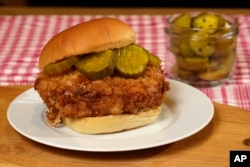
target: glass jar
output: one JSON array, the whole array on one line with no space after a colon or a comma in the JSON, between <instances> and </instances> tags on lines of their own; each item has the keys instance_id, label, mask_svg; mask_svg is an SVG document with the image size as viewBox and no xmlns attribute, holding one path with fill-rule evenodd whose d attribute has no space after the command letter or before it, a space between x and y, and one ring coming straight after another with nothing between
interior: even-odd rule
<instances>
[{"instance_id":1,"label":"glass jar","mask_svg":"<svg viewBox=\"0 0 250 167\"><path fill-rule=\"evenodd\" d=\"M192 13L180 13L171 15L167 20L166 30L167 36L167 48L174 57L174 63L171 68L170 77L171 78L196 86L214 86L225 82L233 75L236 58L236 45L238 30L237 20L233 17L228 15L209 12L194 12Z\"/></svg>"}]
</instances>

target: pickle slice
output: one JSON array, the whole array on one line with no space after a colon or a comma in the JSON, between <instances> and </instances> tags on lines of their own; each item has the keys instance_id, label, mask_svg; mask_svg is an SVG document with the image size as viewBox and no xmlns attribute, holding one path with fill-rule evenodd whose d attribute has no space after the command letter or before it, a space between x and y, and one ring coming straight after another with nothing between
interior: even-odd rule
<instances>
[{"instance_id":1,"label":"pickle slice","mask_svg":"<svg viewBox=\"0 0 250 167\"><path fill-rule=\"evenodd\" d=\"M58 62L54 63L51 63L45 66L44 69L45 73L49 75L52 75L63 72L64 71L69 70L72 66L78 62L79 62L79 58L75 56L73 57L67 58Z\"/></svg>"},{"instance_id":2,"label":"pickle slice","mask_svg":"<svg viewBox=\"0 0 250 167\"><path fill-rule=\"evenodd\" d=\"M119 74L124 77L130 78L134 78L140 76L144 71L149 61L149 57L147 51L138 45L134 44L132 44L125 47L119 49L119 55L117 58L115 65L115 67Z\"/></svg>"},{"instance_id":3,"label":"pickle slice","mask_svg":"<svg viewBox=\"0 0 250 167\"><path fill-rule=\"evenodd\" d=\"M218 27L222 28L225 27L226 27L227 21L220 15L217 14L215 15L218 19Z\"/></svg>"},{"instance_id":4,"label":"pickle slice","mask_svg":"<svg viewBox=\"0 0 250 167\"><path fill-rule=\"evenodd\" d=\"M191 71L201 71L206 69L209 64L209 58L205 57L206 58L198 57L186 57L178 56L177 61L178 61L178 65L181 69Z\"/></svg>"},{"instance_id":5,"label":"pickle slice","mask_svg":"<svg viewBox=\"0 0 250 167\"><path fill-rule=\"evenodd\" d=\"M182 55L180 56L188 57L192 57L196 55L193 53L193 52L190 48L189 44L187 43L190 42L186 39L183 39L179 46L179 53Z\"/></svg>"},{"instance_id":6,"label":"pickle slice","mask_svg":"<svg viewBox=\"0 0 250 167\"><path fill-rule=\"evenodd\" d=\"M176 26L186 28L190 28L191 24L191 16L187 13L182 13L181 15L174 20L173 19L173 24Z\"/></svg>"},{"instance_id":7,"label":"pickle slice","mask_svg":"<svg viewBox=\"0 0 250 167\"><path fill-rule=\"evenodd\" d=\"M176 70L176 74L178 78L183 79L187 81L192 81L197 79L197 73L192 71L184 70L180 68L177 68Z\"/></svg>"},{"instance_id":8,"label":"pickle slice","mask_svg":"<svg viewBox=\"0 0 250 167\"><path fill-rule=\"evenodd\" d=\"M208 57L212 55L215 51L215 43L212 38L209 38L205 37L205 34L197 32L197 33L192 34L192 35L189 40L189 45L192 51L198 56L204 57Z\"/></svg>"},{"instance_id":9,"label":"pickle slice","mask_svg":"<svg viewBox=\"0 0 250 167\"><path fill-rule=\"evenodd\" d=\"M148 56L149 60L148 64L156 67L160 67L161 66L161 62L160 58L153 54L154 53L148 52Z\"/></svg>"},{"instance_id":10,"label":"pickle slice","mask_svg":"<svg viewBox=\"0 0 250 167\"><path fill-rule=\"evenodd\" d=\"M80 62L75 65L78 70L82 73L86 75L88 79L92 80L101 79L112 74L114 69L114 56L113 51L109 50L105 51L106 52L93 53L87 56L84 56L80 61Z\"/></svg>"},{"instance_id":11,"label":"pickle slice","mask_svg":"<svg viewBox=\"0 0 250 167\"><path fill-rule=\"evenodd\" d=\"M216 51L215 55L218 56L224 56L228 54L228 52L231 52L231 50L234 50L236 46L236 37L229 38L221 37L222 38L217 38L215 45Z\"/></svg>"},{"instance_id":12,"label":"pickle slice","mask_svg":"<svg viewBox=\"0 0 250 167\"><path fill-rule=\"evenodd\" d=\"M201 29L205 30L210 29L215 29L219 27L219 19L216 15L209 13L202 13L197 16L193 18L192 23L192 27Z\"/></svg>"},{"instance_id":13,"label":"pickle slice","mask_svg":"<svg viewBox=\"0 0 250 167\"><path fill-rule=\"evenodd\" d=\"M213 62L215 63L210 63L209 67L208 67L207 71L202 72L198 74L198 77L203 80L209 81L213 81L225 78L228 76L230 71L228 67L224 65L217 63L219 62Z\"/></svg>"}]
</instances>

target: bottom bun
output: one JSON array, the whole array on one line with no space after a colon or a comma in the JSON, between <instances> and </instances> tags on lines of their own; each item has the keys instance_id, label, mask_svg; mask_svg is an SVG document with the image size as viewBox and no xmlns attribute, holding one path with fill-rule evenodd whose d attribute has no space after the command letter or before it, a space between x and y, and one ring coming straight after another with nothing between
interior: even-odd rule
<instances>
[{"instance_id":1,"label":"bottom bun","mask_svg":"<svg viewBox=\"0 0 250 167\"><path fill-rule=\"evenodd\" d=\"M153 110L144 111L137 114L132 114L112 115L100 117L96 117L80 118L82 119L76 118L69 118L67 117L63 118L63 123L67 126L71 128L71 129L80 133L89 134L97 134L112 133L127 130L132 129L146 125L155 121L160 113L161 113L161 107L159 107Z\"/></svg>"}]
</instances>

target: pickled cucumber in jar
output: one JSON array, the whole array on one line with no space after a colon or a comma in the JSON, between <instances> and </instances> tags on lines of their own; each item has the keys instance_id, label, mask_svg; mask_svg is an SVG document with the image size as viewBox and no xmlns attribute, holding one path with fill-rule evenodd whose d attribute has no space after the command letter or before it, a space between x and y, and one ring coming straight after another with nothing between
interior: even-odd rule
<instances>
[{"instance_id":1,"label":"pickled cucumber in jar","mask_svg":"<svg viewBox=\"0 0 250 167\"><path fill-rule=\"evenodd\" d=\"M194 57L195 55L191 48L190 47L188 39L184 38L180 44L178 48L179 52L180 55L186 57Z\"/></svg>"},{"instance_id":2,"label":"pickled cucumber in jar","mask_svg":"<svg viewBox=\"0 0 250 167\"><path fill-rule=\"evenodd\" d=\"M206 83L212 81L222 80L230 75L230 72L235 63L236 45L236 41L238 30L235 19L227 15L209 12L202 12L198 13L190 13L189 16L184 12L171 22L170 27L171 30L168 29L170 40L169 39L170 49L174 54L176 58L176 63L172 69L173 73L173 77L187 81L192 81L191 83L199 82L197 83ZM169 18L173 18L177 15L173 15L174 17ZM175 28L178 26L179 28Z\"/></svg>"},{"instance_id":3,"label":"pickled cucumber in jar","mask_svg":"<svg viewBox=\"0 0 250 167\"><path fill-rule=\"evenodd\" d=\"M197 28L201 30L208 30L210 31L206 31L210 33L215 31L219 26L221 23L221 19L220 21L219 17L214 14L204 12L200 14L199 15L194 17L192 20L192 26L193 28Z\"/></svg>"},{"instance_id":4,"label":"pickled cucumber in jar","mask_svg":"<svg viewBox=\"0 0 250 167\"><path fill-rule=\"evenodd\" d=\"M219 57L221 56L225 56L229 54L229 52L231 52L235 50L236 44L236 37L227 38L225 37L218 37L215 44L215 48L216 52L215 55Z\"/></svg>"},{"instance_id":5,"label":"pickled cucumber in jar","mask_svg":"<svg viewBox=\"0 0 250 167\"><path fill-rule=\"evenodd\" d=\"M179 54L179 46L182 40L181 38L175 37L171 37L169 41L169 43L168 47L171 52L175 54Z\"/></svg>"},{"instance_id":6,"label":"pickled cucumber in jar","mask_svg":"<svg viewBox=\"0 0 250 167\"><path fill-rule=\"evenodd\" d=\"M204 57L208 57L212 55L215 51L215 41L211 38L207 37L206 34L200 32L196 32L191 35L188 42L191 49L197 56Z\"/></svg>"},{"instance_id":7,"label":"pickled cucumber in jar","mask_svg":"<svg viewBox=\"0 0 250 167\"><path fill-rule=\"evenodd\" d=\"M189 81L193 81L197 79L197 72L186 70L183 69L178 67L178 66L175 65L172 70L175 71L176 74L179 79L183 79Z\"/></svg>"},{"instance_id":8,"label":"pickled cucumber in jar","mask_svg":"<svg viewBox=\"0 0 250 167\"><path fill-rule=\"evenodd\" d=\"M221 28L225 27L226 29L226 27L228 24L228 23L221 15L217 14L214 15L218 18L218 27Z\"/></svg>"},{"instance_id":9,"label":"pickled cucumber in jar","mask_svg":"<svg viewBox=\"0 0 250 167\"><path fill-rule=\"evenodd\" d=\"M193 71L201 71L206 70L207 66L208 68L209 62L209 58L205 57L204 58L202 57L186 57L178 56L177 59L178 67L185 70L191 71L195 72Z\"/></svg>"},{"instance_id":10,"label":"pickled cucumber in jar","mask_svg":"<svg viewBox=\"0 0 250 167\"><path fill-rule=\"evenodd\" d=\"M227 55L223 56L218 56L216 59L219 63L224 65L228 67L230 70L234 65L236 57L235 51L231 50L233 51L228 51Z\"/></svg>"},{"instance_id":11,"label":"pickled cucumber in jar","mask_svg":"<svg viewBox=\"0 0 250 167\"><path fill-rule=\"evenodd\" d=\"M172 23L173 23L173 25L180 27L186 28L190 28L191 24L191 17L189 13L182 13L182 14L175 19L174 19Z\"/></svg>"},{"instance_id":12,"label":"pickled cucumber in jar","mask_svg":"<svg viewBox=\"0 0 250 167\"><path fill-rule=\"evenodd\" d=\"M206 71L202 72L199 73L198 76L200 79L208 81L215 81L221 79L222 79L228 76L230 71L230 68L225 65L221 64L217 62L211 62L208 67Z\"/></svg>"}]
</instances>

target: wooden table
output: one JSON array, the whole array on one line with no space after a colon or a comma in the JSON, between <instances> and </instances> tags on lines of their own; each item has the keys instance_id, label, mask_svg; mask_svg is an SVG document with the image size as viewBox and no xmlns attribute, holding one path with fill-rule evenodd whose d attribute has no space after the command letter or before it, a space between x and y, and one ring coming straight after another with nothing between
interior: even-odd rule
<instances>
[{"instance_id":1,"label":"wooden table","mask_svg":"<svg viewBox=\"0 0 250 167\"><path fill-rule=\"evenodd\" d=\"M246 8L241 9L219 8L166 8L86 8L82 7L76 8L67 8L57 7L59 8L51 7L28 7L30 8L24 7L10 7L6 6L8 7L0 7L0 15L4 15L6 14L11 15L22 14L26 15L33 14L103 14L101 15L107 14L105 15L114 14L165 14L169 14L178 12L191 11L210 11L219 12L227 14L250 14L250 10Z\"/></svg>"},{"instance_id":2,"label":"wooden table","mask_svg":"<svg viewBox=\"0 0 250 167\"><path fill-rule=\"evenodd\" d=\"M167 145L150 149L126 152L110 153L85 152L65 150L51 147L34 142L24 137L14 130L7 121L6 112L11 101L18 95L33 86L0 86L0 167L38 167L42 166L49 167L74 167L78 166L87 167L103 167L122 166L131 167L141 166L145 167L152 166L190 166L194 167L207 166L211 167L218 166L229 166L229 156L230 150L250 150L250 112L230 106L214 103L215 109L215 114L213 120L204 129L192 136L177 142ZM60 8L22 8L0 7L0 14L85 14L141 14L145 13L150 14L165 14L177 11L195 10L193 9L117 9L100 9L78 8L74 9ZM232 9L215 9L215 11L221 11L225 13L250 14L250 10Z\"/></svg>"}]
</instances>

